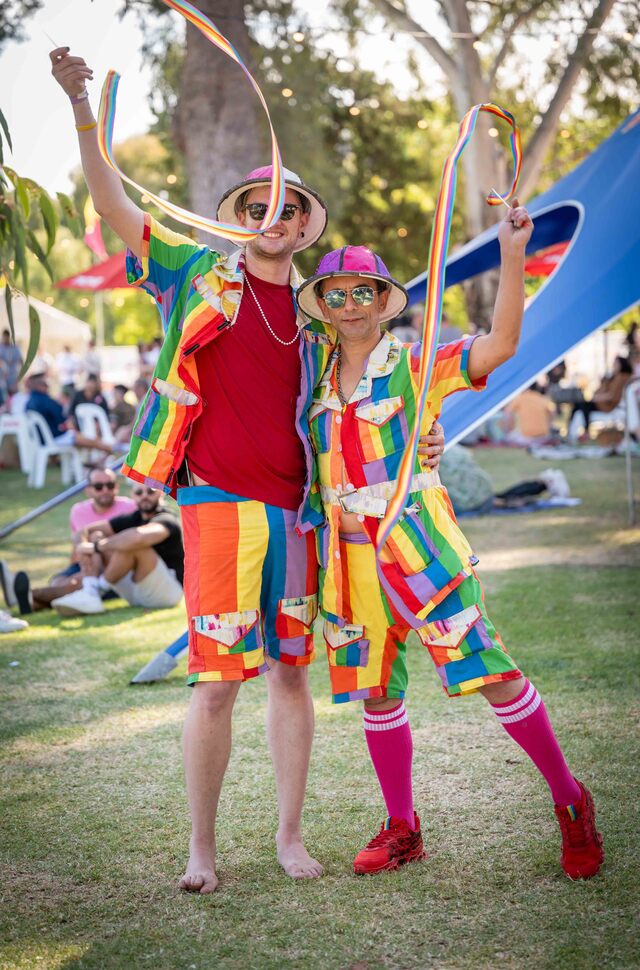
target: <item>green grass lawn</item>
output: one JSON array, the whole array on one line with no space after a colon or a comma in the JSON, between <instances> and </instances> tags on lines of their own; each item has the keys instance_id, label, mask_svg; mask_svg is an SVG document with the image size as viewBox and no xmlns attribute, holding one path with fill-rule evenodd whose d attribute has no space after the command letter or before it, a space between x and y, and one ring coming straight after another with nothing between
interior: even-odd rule
<instances>
[{"instance_id":1,"label":"green grass lawn","mask_svg":"<svg viewBox=\"0 0 640 970\"><path fill-rule=\"evenodd\" d=\"M181 894L175 888L184 863L189 827L182 777L180 735L188 694L184 684L184 661L166 681L150 687L128 687L130 676L185 628L183 609L147 613L111 603L105 615L92 619L62 619L48 612L35 615L27 632L0 638L2 713L0 967L14 970L63 968L189 970L216 968L322 968L352 970L383 968L627 968L640 966L638 946L638 624L638 532L627 528L623 461L615 459L566 463L563 468L583 506L530 515L463 520L480 560L490 614L518 662L542 692L570 763L595 793L607 856L601 875L589 882L571 883L558 868L559 838L546 787L526 758L498 726L481 697L447 701L426 654L414 644L408 705L414 733L417 810L426 824L429 859L393 874L356 879L351 870L353 855L375 832L385 814L366 752L358 705L332 706L327 699L328 678L323 658L310 671L318 722L305 817L307 845L327 867L324 878L304 883L288 880L274 862L275 791L264 733L266 689L263 677L241 689L234 718L234 750L221 802L219 834L220 891L208 898ZM1 555L43 580L65 561L67 542L67 505L5 539ZM58 474L51 473L45 491L27 491L18 472L0 472L0 525L59 490ZM546 467L520 452L488 450L476 453L498 489Z\"/></svg>"}]
</instances>

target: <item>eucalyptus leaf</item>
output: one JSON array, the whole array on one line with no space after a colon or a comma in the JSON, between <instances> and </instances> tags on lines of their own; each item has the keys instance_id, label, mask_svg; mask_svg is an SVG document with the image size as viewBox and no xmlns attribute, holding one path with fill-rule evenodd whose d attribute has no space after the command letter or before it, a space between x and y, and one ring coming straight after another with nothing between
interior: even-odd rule
<instances>
[{"instance_id":1,"label":"eucalyptus leaf","mask_svg":"<svg viewBox=\"0 0 640 970\"><path fill-rule=\"evenodd\" d=\"M2 129L10 150L13 151L12 143L10 135L9 130L5 117L0 109L0 126ZM2 140L0 139L0 145Z\"/></svg>"},{"instance_id":2,"label":"eucalyptus leaf","mask_svg":"<svg viewBox=\"0 0 640 970\"><path fill-rule=\"evenodd\" d=\"M15 330L12 303L12 293L11 288L7 283L5 286L5 303L7 312L7 316L11 335L11 340L15 345Z\"/></svg>"},{"instance_id":3,"label":"eucalyptus leaf","mask_svg":"<svg viewBox=\"0 0 640 970\"><path fill-rule=\"evenodd\" d=\"M30 334L28 347L24 362L19 375L19 380L23 377L27 371L36 355L40 341L41 329L41 323L39 315L35 307L29 304L29 314Z\"/></svg>"},{"instance_id":4,"label":"eucalyptus leaf","mask_svg":"<svg viewBox=\"0 0 640 970\"><path fill-rule=\"evenodd\" d=\"M57 196L61 206L63 219L64 224L71 230L76 237L81 237L84 231L84 226L82 221L71 198L64 193L58 191Z\"/></svg>"},{"instance_id":5,"label":"eucalyptus leaf","mask_svg":"<svg viewBox=\"0 0 640 970\"><path fill-rule=\"evenodd\" d=\"M43 189L40 190L39 203L47 234L47 240L46 253L49 254L54 244L58 226L58 217L52 201L47 192Z\"/></svg>"},{"instance_id":6,"label":"eucalyptus leaf","mask_svg":"<svg viewBox=\"0 0 640 970\"><path fill-rule=\"evenodd\" d=\"M54 276L53 271L47 259L47 257L33 231L27 228L27 246L40 262L43 266L48 274L52 282L54 282Z\"/></svg>"}]
</instances>

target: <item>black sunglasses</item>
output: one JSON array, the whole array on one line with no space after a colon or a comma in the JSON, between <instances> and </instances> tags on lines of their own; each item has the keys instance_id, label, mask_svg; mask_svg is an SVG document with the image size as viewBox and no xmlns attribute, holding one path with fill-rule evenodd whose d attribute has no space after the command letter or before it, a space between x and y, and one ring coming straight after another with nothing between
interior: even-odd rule
<instances>
[{"instance_id":1,"label":"black sunglasses","mask_svg":"<svg viewBox=\"0 0 640 970\"><path fill-rule=\"evenodd\" d=\"M104 482L90 483L90 487L97 491L101 491L106 488L108 490L113 491L116 486L115 482L110 481L108 482Z\"/></svg>"},{"instance_id":2,"label":"black sunglasses","mask_svg":"<svg viewBox=\"0 0 640 970\"><path fill-rule=\"evenodd\" d=\"M359 285L349 291L341 288L331 289L320 296L329 308L336 309L344 307L347 299L347 294L350 293L355 304L359 306L370 306L373 302L375 290L370 286L364 285Z\"/></svg>"},{"instance_id":3,"label":"black sunglasses","mask_svg":"<svg viewBox=\"0 0 640 970\"><path fill-rule=\"evenodd\" d=\"M140 487L132 489L132 494L138 497L146 493L146 494L151 495L155 493L156 489L149 487Z\"/></svg>"},{"instance_id":4,"label":"black sunglasses","mask_svg":"<svg viewBox=\"0 0 640 970\"><path fill-rule=\"evenodd\" d=\"M268 206L264 203L253 202L243 206L243 209L248 211L252 219L256 221L262 221L267 213ZM295 216L296 210L303 211L302 206L294 204L286 203L279 218L284 221L290 221Z\"/></svg>"}]
</instances>

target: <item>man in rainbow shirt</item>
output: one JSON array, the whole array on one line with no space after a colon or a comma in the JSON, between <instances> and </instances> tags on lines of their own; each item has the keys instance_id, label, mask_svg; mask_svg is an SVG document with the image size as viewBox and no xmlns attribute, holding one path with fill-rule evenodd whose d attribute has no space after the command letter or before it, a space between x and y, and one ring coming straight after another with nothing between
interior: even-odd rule
<instances>
[{"instance_id":1,"label":"man in rainbow shirt","mask_svg":"<svg viewBox=\"0 0 640 970\"><path fill-rule=\"evenodd\" d=\"M208 894L217 888L215 828L218 802L231 748L231 717L241 683L268 672L267 734L275 773L278 804L277 859L291 878L315 878L324 871L302 843L301 820L314 728L314 710L306 673L315 656L311 627L317 611L317 567L313 529L323 520L312 451L307 438L307 407L337 337L330 326L298 312L294 294L302 279L292 263L293 255L318 241L328 221L324 201L296 174L285 169L285 204L278 223L229 256L215 251L161 225L135 205L100 154L86 83L93 74L83 59L64 47L51 51L52 74L72 101L84 174L96 210L128 247L127 270L129 282L147 289L157 303L165 334L151 384L138 414L123 473L137 482L174 495L181 509L185 554L184 591L189 623L188 681L193 687L184 733L184 760L192 827L189 860L179 886L186 891ZM218 220L259 229L267 210L272 178L271 166L256 169L225 192L218 205ZM439 460L442 438L422 442L424 463Z\"/></svg>"},{"instance_id":2,"label":"man in rainbow shirt","mask_svg":"<svg viewBox=\"0 0 640 970\"><path fill-rule=\"evenodd\" d=\"M507 653L485 610L482 588L474 570L475 558L435 472L416 461L405 512L390 534L377 562L375 548L378 526L395 491L398 470L416 411L419 381L420 344L403 345L391 333L382 333L379 325L400 315L407 303L406 290L390 276L380 257L364 247L345 247L327 254L298 292L299 306L310 316L330 323L339 337L309 411L310 437L317 457L320 492L327 521L318 531L320 570L319 592L334 703L363 700L365 737L389 813L379 832L355 858L355 873L377 873L425 857L419 819L414 810L411 772L412 738L403 698L407 687L406 638L413 629L429 651L449 697L480 692L488 700L499 722L535 763L549 785L562 834L562 866L570 878L588 878L597 872L603 859L602 840L596 828L593 802L589 791L571 774L554 734L540 696ZM517 351L524 306L524 252L533 227L527 212L516 203L499 226L502 266L491 333L439 346L427 396L426 426L439 416L444 397L463 389L483 390L488 374Z\"/></svg>"}]
</instances>

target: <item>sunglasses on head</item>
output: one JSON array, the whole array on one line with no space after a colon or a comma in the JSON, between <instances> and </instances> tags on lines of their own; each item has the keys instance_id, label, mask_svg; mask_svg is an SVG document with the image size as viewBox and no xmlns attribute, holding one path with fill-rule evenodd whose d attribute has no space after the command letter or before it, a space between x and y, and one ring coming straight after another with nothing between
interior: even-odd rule
<instances>
[{"instance_id":1,"label":"sunglasses on head","mask_svg":"<svg viewBox=\"0 0 640 970\"><path fill-rule=\"evenodd\" d=\"M150 487L140 487L132 489L132 494L139 497L145 494L150 495L154 494L156 490Z\"/></svg>"},{"instance_id":2,"label":"sunglasses on head","mask_svg":"<svg viewBox=\"0 0 640 970\"><path fill-rule=\"evenodd\" d=\"M101 491L106 488L108 490L112 491L116 488L116 483L114 481L90 483L90 487L97 491Z\"/></svg>"},{"instance_id":3,"label":"sunglasses on head","mask_svg":"<svg viewBox=\"0 0 640 970\"><path fill-rule=\"evenodd\" d=\"M370 306L373 302L375 290L371 286L365 285L360 285L350 290L338 288L330 290L321 295L321 297L330 309L337 309L345 306L347 295L350 294L355 304L359 306Z\"/></svg>"},{"instance_id":4,"label":"sunglasses on head","mask_svg":"<svg viewBox=\"0 0 640 970\"><path fill-rule=\"evenodd\" d=\"M262 221L267 213L268 206L264 203L253 202L243 206L243 209L248 211L252 219L256 221ZM296 210L302 211L302 206L290 203L286 203L279 218L284 221L290 221L295 216Z\"/></svg>"}]
</instances>

